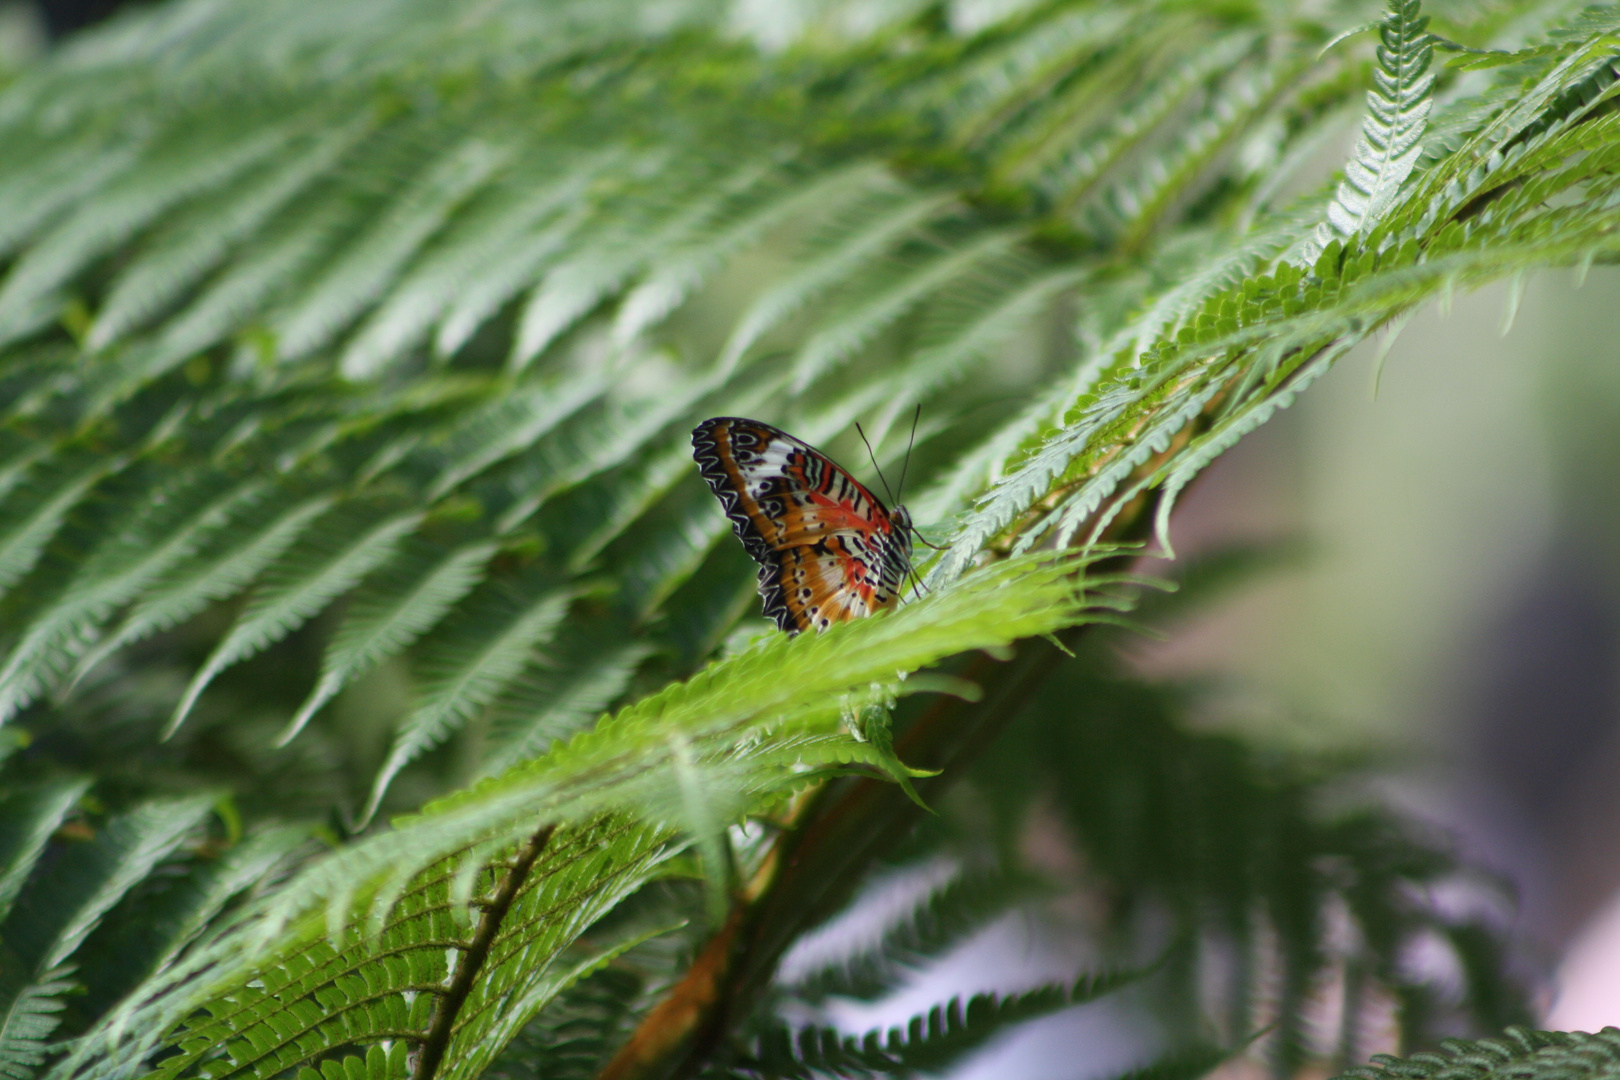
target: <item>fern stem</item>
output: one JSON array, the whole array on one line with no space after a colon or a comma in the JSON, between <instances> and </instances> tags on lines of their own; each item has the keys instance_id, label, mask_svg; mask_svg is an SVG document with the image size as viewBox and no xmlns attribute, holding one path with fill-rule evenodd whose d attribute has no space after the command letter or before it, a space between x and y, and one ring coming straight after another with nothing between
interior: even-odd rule
<instances>
[{"instance_id":1,"label":"fern stem","mask_svg":"<svg viewBox=\"0 0 1620 1080\"><path fill-rule=\"evenodd\" d=\"M556 828L549 824L542 827L521 847L480 918L474 935L461 957L449 985L437 1001L430 1026L415 1056L411 1080L430 1080L435 1076L447 1050L460 1009L466 1002L486 961L503 922L539 857L545 850Z\"/></svg>"}]
</instances>

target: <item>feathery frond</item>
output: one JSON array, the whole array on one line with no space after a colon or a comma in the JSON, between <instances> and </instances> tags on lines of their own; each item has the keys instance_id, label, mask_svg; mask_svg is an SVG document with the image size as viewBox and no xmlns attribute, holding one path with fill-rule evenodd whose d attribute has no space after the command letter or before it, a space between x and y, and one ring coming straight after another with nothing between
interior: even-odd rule
<instances>
[{"instance_id":1,"label":"feathery frond","mask_svg":"<svg viewBox=\"0 0 1620 1080\"><path fill-rule=\"evenodd\" d=\"M818 1074L859 1077L929 1073L979 1047L1014 1024L1097 999L1142 977L1143 972L1128 970L1085 975L1071 984L1052 984L1009 995L977 994L964 1005L958 997L911 1018L905 1027L871 1031L862 1036L845 1036L829 1028L808 1028L795 1032L785 1027L763 1033L758 1044L758 1059L742 1066L763 1076L813 1077Z\"/></svg>"},{"instance_id":2,"label":"feathery frond","mask_svg":"<svg viewBox=\"0 0 1620 1080\"><path fill-rule=\"evenodd\" d=\"M1432 106L1433 74L1428 71L1434 49L1426 16L1420 15L1420 0L1392 0L1388 14L1378 28L1380 39L1374 89L1368 92L1368 110L1363 130L1334 199L1328 204L1327 219L1302 249L1301 263L1312 264L1332 237L1350 237L1369 231L1391 206L1422 151L1421 141Z\"/></svg>"}]
</instances>

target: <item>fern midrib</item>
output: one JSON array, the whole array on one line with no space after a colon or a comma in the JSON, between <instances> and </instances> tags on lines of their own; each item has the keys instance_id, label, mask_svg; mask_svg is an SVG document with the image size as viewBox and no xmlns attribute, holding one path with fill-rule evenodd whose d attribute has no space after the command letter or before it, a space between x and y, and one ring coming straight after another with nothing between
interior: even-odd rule
<instances>
[{"instance_id":1,"label":"fern midrib","mask_svg":"<svg viewBox=\"0 0 1620 1080\"><path fill-rule=\"evenodd\" d=\"M491 948L506 916L534 865L545 850L555 830L553 825L544 825L528 840L507 866L494 894L481 913L475 933L460 956L454 975L437 1000L431 1024L422 1042L412 1075L413 1080L434 1080L449 1046L457 1016L471 993L477 976L489 958Z\"/></svg>"}]
</instances>

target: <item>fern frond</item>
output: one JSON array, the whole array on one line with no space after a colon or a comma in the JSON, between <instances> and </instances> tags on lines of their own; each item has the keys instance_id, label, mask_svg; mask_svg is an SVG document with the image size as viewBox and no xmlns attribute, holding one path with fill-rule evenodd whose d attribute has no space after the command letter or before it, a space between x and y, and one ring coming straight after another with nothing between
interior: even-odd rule
<instances>
[{"instance_id":1,"label":"fern frond","mask_svg":"<svg viewBox=\"0 0 1620 1080\"><path fill-rule=\"evenodd\" d=\"M569 738L605 712L623 694L637 666L652 652L650 644L625 640L622 627L613 625L588 631L572 626L567 636L554 643L542 661L515 680L492 705L486 737L490 747L484 754L481 769L485 775L497 775L525 760L538 758L553 745Z\"/></svg>"},{"instance_id":2,"label":"fern frond","mask_svg":"<svg viewBox=\"0 0 1620 1080\"><path fill-rule=\"evenodd\" d=\"M67 852L31 883L5 924L5 937L35 971L49 971L69 959L112 907L139 881L194 833L212 811L213 799L207 795L148 802L105 822L91 842Z\"/></svg>"},{"instance_id":3,"label":"fern frond","mask_svg":"<svg viewBox=\"0 0 1620 1080\"><path fill-rule=\"evenodd\" d=\"M8 995L4 982L0 982L0 1078L7 1080L32 1080L47 1058L50 1037L60 1022L60 1013L67 1007L63 997L74 985L71 966L65 966L48 972L32 983L14 988Z\"/></svg>"},{"instance_id":4,"label":"fern frond","mask_svg":"<svg viewBox=\"0 0 1620 1080\"><path fill-rule=\"evenodd\" d=\"M162 326L149 346L135 348L135 367L128 382L133 387L164 374L179 363L229 337L259 316L262 308L307 273L330 248L356 211L338 201L320 201L307 208L295 205L266 227L267 239L255 252L255 258L229 265L186 308Z\"/></svg>"},{"instance_id":5,"label":"fern frond","mask_svg":"<svg viewBox=\"0 0 1620 1080\"><path fill-rule=\"evenodd\" d=\"M170 734L184 721L202 692L219 673L286 636L394 555L403 539L421 523L419 511L377 515L348 513L342 527L300 546L262 582L251 597L238 620L191 679L165 730ZM331 543L327 536L344 538L338 543Z\"/></svg>"},{"instance_id":6,"label":"fern frond","mask_svg":"<svg viewBox=\"0 0 1620 1080\"><path fill-rule=\"evenodd\" d=\"M375 780L361 819L369 820L396 774L410 762L441 741L499 694L533 659L536 648L548 641L561 622L573 597L570 592L543 585L533 594L501 588L468 603L457 632L441 635L431 642L421 664L426 678L417 705L401 724Z\"/></svg>"},{"instance_id":7,"label":"fern frond","mask_svg":"<svg viewBox=\"0 0 1620 1080\"><path fill-rule=\"evenodd\" d=\"M403 355L438 324L440 356L455 353L486 316L517 290L518 283L560 250L572 232L571 205L597 176L625 159L623 150L607 150L588 155L560 171L552 161L521 161L508 176L492 177L493 191L452 224L443 240L431 245L423 257L406 272L345 346L338 368L350 378L369 378Z\"/></svg>"},{"instance_id":8,"label":"fern frond","mask_svg":"<svg viewBox=\"0 0 1620 1080\"><path fill-rule=\"evenodd\" d=\"M780 191L773 190L714 224L701 236L660 255L649 268L643 280L624 298L615 317L613 336L616 341L627 342L664 318L684 301L726 260L775 230L815 215L833 219L859 200L885 188L890 180L878 162L862 160L806 178L785 181Z\"/></svg>"},{"instance_id":9,"label":"fern frond","mask_svg":"<svg viewBox=\"0 0 1620 1080\"><path fill-rule=\"evenodd\" d=\"M1016 563L964 579L887 618L859 621L812 638L776 638L717 665L699 678L634 705L533 762L490 779L388 832L343 849L310 866L233 932L149 984L154 997L113 1014L101 1039L86 1043L83 1052L136 1031L148 1040L205 1000L196 995L235 981L282 950L264 951L277 942L324 950L329 917L340 929L358 904L378 927L403 925L423 895L454 896L473 887L489 856L543 818L589 822L607 805L634 806L655 814L678 805L670 762L674 741L684 742L707 796L740 789L747 802L772 799L799 782L788 763L804 754L784 743L785 758L773 752L773 739L821 731L853 759L871 756L868 745L837 734L845 694L868 694L873 683L892 685L893 673L966 648L986 646L1081 617L1070 567L1061 563L1036 572ZM661 859L663 830L635 832L638 855L615 855L586 829L577 834L581 857L630 868L622 888L634 888L640 858ZM278 1035L256 1059L286 1065L332 1040L301 1027L306 1034ZM294 993L262 995L256 990L241 999L246 1010L230 1024L260 1023L258 1001L293 1009ZM279 980L304 971L324 986L335 955L322 952L319 963L277 967ZM373 1032L424 1019L409 1010L401 1015L365 1021ZM794 679L782 680L776 654L791 647L797 655ZM396 986L434 984L440 976L401 970ZM181 1042L199 1054L219 1040L199 1032ZM444 964L443 947L436 944L422 952L422 963ZM575 889L599 874L592 870L558 880ZM424 894L412 882L423 873L441 883ZM738 733L752 729L756 738L739 744Z\"/></svg>"},{"instance_id":10,"label":"fern frond","mask_svg":"<svg viewBox=\"0 0 1620 1080\"><path fill-rule=\"evenodd\" d=\"M271 824L225 844L222 851L204 845L177 853L155 867L154 872L127 894L75 956L96 1004L105 1009L145 980L169 968L216 925L234 904L267 890L314 850L310 827L295 824Z\"/></svg>"},{"instance_id":11,"label":"fern frond","mask_svg":"<svg viewBox=\"0 0 1620 1080\"><path fill-rule=\"evenodd\" d=\"M309 286L303 297L272 325L279 359L299 358L327 344L337 332L374 301L426 239L440 229L451 213L482 186L507 159L511 152L476 136L449 150L399 195L395 203L376 217L368 232L355 240L351 249L333 266Z\"/></svg>"},{"instance_id":12,"label":"fern frond","mask_svg":"<svg viewBox=\"0 0 1620 1080\"><path fill-rule=\"evenodd\" d=\"M562 994L509 1046L502 1058L493 1063L487 1075L498 1080L521 1080L538 1074L557 1080L590 1080L617 1045L645 987L644 979L631 969L609 966L576 983Z\"/></svg>"},{"instance_id":13,"label":"fern frond","mask_svg":"<svg viewBox=\"0 0 1620 1080\"><path fill-rule=\"evenodd\" d=\"M1032 894L1034 882L1001 874L970 872L960 875L926 897L868 949L797 978L789 985L794 998L815 1003L831 995L872 1001L892 991L925 962L937 958Z\"/></svg>"},{"instance_id":14,"label":"fern frond","mask_svg":"<svg viewBox=\"0 0 1620 1080\"><path fill-rule=\"evenodd\" d=\"M575 374L564 374L523 387L468 414L442 436L444 462L427 492L428 498L437 499L497 462L528 449L534 442L598 397L606 388L607 380L603 372L589 370Z\"/></svg>"},{"instance_id":15,"label":"fern frond","mask_svg":"<svg viewBox=\"0 0 1620 1080\"><path fill-rule=\"evenodd\" d=\"M600 528L628 524L658 496L668 493L681 475L675 464L685 466L688 453L675 454L661 447L675 425L692 422L692 408L710 392L711 380L700 380L694 385L651 398L627 399L619 388L528 449L519 466L508 473L507 484L513 501L494 522L498 532L507 533L530 521L560 493L611 503L624 508L607 523L600 522L600 515L587 515ZM574 511L543 514L545 526L557 525L571 535L560 542L570 544L574 536L588 531ZM580 572L594 552L575 548L568 562L570 571ZM594 535L598 548L612 537L598 530ZM615 469L627 461L635 463L623 470Z\"/></svg>"},{"instance_id":16,"label":"fern frond","mask_svg":"<svg viewBox=\"0 0 1620 1080\"><path fill-rule=\"evenodd\" d=\"M243 125L239 121L189 132L171 142L152 147L147 155L103 193L37 241L15 264L0 285L0 343L8 343L29 331L28 317L41 301L52 295L85 265L86 260L99 256L185 198L226 184L281 150L308 120L299 116L278 125Z\"/></svg>"},{"instance_id":17,"label":"fern frond","mask_svg":"<svg viewBox=\"0 0 1620 1080\"><path fill-rule=\"evenodd\" d=\"M440 862L408 882L389 915L366 933L356 926L330 940L318 930L274 967L246 983L216 967L230 958L223 942L211 942L168 975L168 986L179 986L208 972L207 989L193 985L179 1002L136 1003L119 1010L166 1026L187 1019L176 1040L181 1052L158 1061L153 1077L177 1077L227 1066L235 1075L269 1078L353 1046L421 1048L442 1008L456 1021L444 1050L445 1076L472 1076L554 995L634 939L567 963L563 951L629 890L655 872L670 852L657 836L617 820L552 836L517 878L512 864L500 862L465 879L455 861ZM127 1042L114 1057L86 1061L80 1076L131 1076L159 1033L142 1027L121 1033ZM478 919L466 919L466 900L476 898L486 910L502 896L504 920L486 940L477 936ZM478 978L465 988L453 978L459 965L479 963ZM484 850L478 865L491 856L513 857L513 847Z\"/></svg>"},{"instance_id":18,"label":"fern frond","mask_svg":"<svg viewBox=\"0 0 1620 1080\"><path fill-rule=\"evenodd\" d=\"M1123 10L1098 6L1054 11L1049 18L1034 18L989 34L974 43L964 60L909 91L911 107L941 114L956 143L969 144L979 140L1030 101L1048 93L1052 85L1074 70L1079 60L1103 51L1119 38L1131 15Z\"/></svg>"},{"instance_id":19,"label":"fern frond","mask_svg":"<svg viewBox=\"0 0 1620 1080\"><path fill-rule=\"evenodd\" d=\"M745 163L721 183L700 185L696 194L664 206L666 195L656 200L629 199L619 207L612 225L596 234L577 238L584 251L550 269L523 309L508 364L514 370L523 370L565 330L608 297L619 293L632 276L663 253L685 247L730 200L758 183L769 170L762 162Z\"/></svg>"},{"instance_id":20,"label":"fern frond","mask_svg":"<svg viewBox=\"0 0 1620 1080\"><path fill-rule=\"evenodd\" d=\"M994 234L942 255L874 295L863 296L855 310L826 320L805 343L793 362L793 391L802 392L835 364L847 360L879 331L901 317L931 294L989 262L1009 253L1018 237L1006 234Z\"/></svg>"},{"instance_id":21,"label":"fern frond","mask_svg":"<svg viewBox=\"0 0 1620 1080\"><path fill-rule=\"evenodd\" d=\"M1040 160L1018 166L1025 171L1036 165L1041 168L1040 184L1060 211L1071 213L1137 150L1162 132L1162 125L1191 102L1210 80L1227 71L1255 45L1255 36L1248 32L1225 35L1202 49L1166 77L1150 84L1146 92L1106 119L1102 131L1087 138L1073 138L1057 141L1045 157L1057 157L1055 161Z\"/></svg>"},{"instance_id":22,"label":"fern frond","mask_svg":"<svg viewBox=\"0 0 1620 1080\"><path fill-rule=\"evenodd\" d=\"M864 621L812 639L776 639L717 664L691 683L675 685L580 734L536 762L519 766L468 791L469 799L443 802L413 830L384 836L352 850L353 871L368 875L428 843L451 846L542 812L586 816L602 805L670 805L674 790L668 764L676 749L669 740L685 740L715 798L747 781L729 755L711 758L744 731L758 726L784 737L799 731L836 731L842 722L844 694L869 694L872 686L903 693L906 684L893 685L894 672L914 669L926 660L979 646L963 642L1001 641L1028 625L1061 625L1082 616L1062 565L1018 576L998 568L967 579L956 589L936 593L888 619ZM790 646L797 650L796 676L784 681L777 673L775 653ZM767 761L765 791L777 782L776 765ZM751 752L765 753L768 743Z\"/></svg>"},{"instance_id":23,"label":"fern frond","mask_svg":"<svg viewBox=\"0 0 1620 1080\"><path fill-rule=\"evenodd\" d=\"M94 135L65 142L36 133L10 133L18 153L29 154L36 168L11 174L0 188L0 197L12 211L0 228L0 255L10 255L22 243L31 238L64 208L69 206L124 172L139 154L139 144L132 139L112 147Z\"/></svg>"},{"instance_id":24,"label":"fern frond","mask_svg":"<svg viewBox=\"0 0 1620 1080\"><path fill-rule=\"evenodd\" d=\"M757 1060L745 1063L765 1075L811 1076L821 1073L860 1077L934 1072L1017 1024L1103 997L1144 977L1140 968L1086 975L1071 984L1051 984L1011 995L983 994L973 996L964 1006L959 997L911 1018L906 1026L847 1036L829 1028L806 1028L795 1032L785 1025L766 1032L758 1041Z\"/></svg>"},{"instance_id":25,"label":"fern frond","mask_svg":"<svg viewBox=\"0 0 1620 1080\"><path fill-rule=\"evenodd\" d=\"M88 790L89 782L82 780L61 780L35 789L9 792L0 806L0 879L0 922L6 918L52 834Z\"/></svg>"},{"instance_id":26,"label":"fern frond","mask_svg":"<svg viewBox=\"0 0 1620 1080\"><path fill-rule=\"evenodd\" d=\"M1405 1058L1381 1054L1374 1057L1372 1065L1349 1069L1345 1075L1360 1080L1427 1080L1442 1073L1470 1080L1493 1080L1508 1076L1538 1078L1556 1076L1585 1080L1610 1074L1620 1062L1620 1033L1612 1027L1596 1034L1539 1031L1511 1027L1502 1037L1475 1041L1446 1039L1439 1051L1418 1053Z\"/></svg>"},{"instance_id":27,"label":"fern frond","mask_svg":"<svg viewBox=\"0 0 1620 1080\"><path fill-rule=\"evenodd\" d=\"M118 649L160 630L168 629L201 610L207 604L234 596L292 545L313 520L330 509L333 501L327 496L315 496L284 507L267 501L255 514L225 527L207 547L202 567L176 567L153 584L113 633L85 655L75 670L78 677ZM259 490L255 487L240 500L250 505L255 502Z\"/></svg>"},{"instance_id":28,"label":"fern frond","mask_svg":"<svg viewBox=\"0 0 1620 1080\"><path fill-rule=\"evenodd\" d=\"M370 129L370 123L357 123L311 137L281 164L250 171L236 184L196 204L165 226L162 234L117 276L85 337L85 348L100 352L152 318L217 265L235 245L252 237L291 201L336 164Z\"/></svg>"},{"instance_id":29,"label":"fern frond","mask_svg":"<svg viewBox=\"0 0 1620 1080\"><path fill-rule=\"evenodd\" d=\"M321 678L279 739L284 743L294 737L317 711L348 684L387 657L398 654L445 615L452 606L476 586L496 548L492 543L473 543L444 553L422 544L411 544L353 595L343 622L334 634L324 658Z\"/></svg>"},{"instance_id":30,"label":"fern frond","mask_svg":"<svg viewBox=\"0 0 1620 1080\"><path fill-rule=\"evenodd\" d=\"M1119 237L1118 244L1127 252L1139 251L1169 217L1173 208L1190 206L1207 187L1221 179L1214 166L1247 133L1261 122L1310 67L1303 57L1289 57L1227 79L1230 84L1215 99L1216 104L1178 136L1175 146L1147 163L1140 176L1111 188L1105 195L1106 210L1089 215Z\"/></svg>"},{"instance_id":31,"label":"fern frond","mask_svg":"<svg viewBox=\"0 0 1620 1080\"><path fill-rule=\"evenodd\" d=\"M811 300L917 230L946 212L954 200L948 193L919 199L906 192L868 200L861 212L849 214L824 230L816 239L814 247L789 275L760 295L740 317L720 351L718 366L723 370L731 369L760 338Z\"/></svg>"},{"instance_id":32,"label":"fern frond","mask_svg":"<svg viewBox=\"0 0 1620 1080\"><path fill-rule=\"evenodd\" d=\"M60 527L64 518L93 486L126 463L117 457L98 456L73 462L78 468L63 469L58 461L33 467L32 482L23 484L6 503L11 524L0 533L0 596L33 568L45 547Z\"/></svg>"},{"instance_id":33,"label":"fern frond","mask_svg":"<svg viewBox=\"0 0 1620 1080\"><path fill-rule=\"evenodd\" d=\"M0 669L0 716L11 714L67 671L94 640L95 630L153 582L196 554L207 538L245 508L264 497L264 484L252 480L239 485L212 476L187 476L167 484L152 493L153 508L142 506L136 520L120 522L112 536L89 556L43 614L23 628Z\"/></svg>"},{"instance_id":34,"label":"fern frond","mask_svg":"<svg viewBox=\"0 0 1620 1080\"><path fill-rule=\"evenodd\" d=\"M237 1070L246 1075L399 1075L413 1047L440 1046L456 1076L482 1069L567 984L637 935L592 922L619 903L697 914L699 886L675 877L763 865L768 847L745 817L818 812L793 794L832 776L910 777L886 742L856 742L843 718L946 681L897 673L1087 619L1070 564L1008 554L1092 539L1139 494L1157 491L1160 527L1189 480L1377 327L1454 288L1616 256L1613 17L1598 13L1454 82L1428 74L1430 39L1413 0L1392 4L1358 153L1328 217L1346 231L1294 266L1332 192L1271 212L1281 176L1344 111L1363 69L1313 57L1334 29L1305 9L1043 3L981 19L961 4L858 26L810 16L760 50L714 0L614 4L496 0L448 18L440 4L174 1L62 49L0 91L0 364L0 712L52 737L6 767L54 769L55 739L113 756L185 691L176 722L209 686L206 721L112 769L130 821L148 784L193 785L224 757L250 791L302 761L334 792L314 813L329 821L370 780L372 810L398 773L450 739L444 770L417 765L392 799L479 782L316 856L286 806L253 806L245 837L203 854L160 838L119 848L138 881L96 893L45 879L76 856L46 839L84 790L28 786L0 803L0 892L22 897L0 937L31 926L48 887L75 935L85 1025L60 1075ZM925 600L814 639L771 639L704 666L751 602L753 571L691 469L686 431L710 413L761 414L844 456L857 418L889 459L896 417L928 404L913 476L929 487L917 515L955 529ZM386 657L416 696L375 776L331 715L276 755L268 750ZM1417 1003L1423 988L1380 966L1419 925L1490 968L1463 928L1390 899L1424 875L1371 877L1352 919L1389 928L1364 970ZM1190 911L1223 889L1110 846L1088 834L1088 856ZM1291 988L1318 970L1309 931L1332 890L1311 876L1290 893L1256 871L1266 902L1303 912L1281 960ZM956 933L920 917L838 985L870 993ZM972 1046L973 1016L940 1013L920 1042L872 1044L896 1070L940 1067ZM118 650L183 623L200 672L161 639L75 695L71 682ZM1377 865L1377 843L1312 827L1286 836L1359 867ZM1549 9L1512 1L1458 31L1471 42L1537 25ZM235 665L272 647L294 675L265 694ZM641 987L664 987L681 964L673 945ZM167 929L140 945L138 906ZM614 1039L648 1001L614 1011Z\"/></svg>"},{"instance_id":35,"label":"fern frond","mask_svg":"<svg viewBox=\"0 0 1620 1080\"><path fill-rule=\"evenodd\" d=\"M1387 213L1422 152L1421 140L1432 106L1433 74L1428 71L1433 51L1432 36L1427 32L1428 18L1421 14L1421 0L1390 0L1388 12L1379 28L1378 65L1374 72L1375 88L1367 93L1368 110L1361 138L1345 168L1345 177L1327 211L1327 219L1301 251L1301 262L1313 263L1334 236L1348 237L1366 233Z\"/></svg>"}]
</instances>

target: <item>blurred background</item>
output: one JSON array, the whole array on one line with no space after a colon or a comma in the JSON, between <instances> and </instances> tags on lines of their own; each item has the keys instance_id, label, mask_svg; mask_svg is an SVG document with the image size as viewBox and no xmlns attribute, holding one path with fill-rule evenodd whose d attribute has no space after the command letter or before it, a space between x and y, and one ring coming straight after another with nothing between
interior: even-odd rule
<instances>
[{"instance_id":1,"label":"blurred background","mask_svg":"<svg viewBox=\"0 0 1620 1080\"><path fill-rule=\"evenodd\" d=\"M1620 910L1612 901L1620 882L1620 695L1613 493L1620 446L1620 382L1608 320L1620 299L1620 276L1609 270L1577 282L1567 273L1528 280L1515 307L1511 286L1490 288L1416 315L1379 364L1376 343L1336 368L1296 406L1220 461L1183 511L1179 534L1188 549L1237 537L1292 538L1300 543L1297 560L1143 653L1143 662L1161 670L1200 675L1220 687L1212 723L1237 725L1281 743L1371 752L1387 759L1386 797L1453 834L1468 856L1508 876L1518 892L1517 936L1527 969L1553 970L1543 998L1547 1026L1590 1030L1620 1022Z\"/></svg>"},{"instance_id":2,"label":"blurred background","mask_svg":"<svg viewBox=\"0 0 1620 1080\"><path fill-rule=\"evenodd\" d=\"M1620 1022L1620 552L1620 372L1612 330L1620 299L1620 271L1595 268L1581 281L1561 272L1454 298L1448 309L1423 309L1393 339L1366 345L1213 467L1178 509L1174 538L1184 559L1245 542L1277 552L1273 565L1198 615L1125 647L1141 672L1198 683L1205 724L1279 746L1376 759L1378 795L1452 837L1464 857L1501 873L1519 894L1512 933L1523 971L1541 986L1541 1018L1548 1027L1592 1030ZM1072 972L1085 959L1060 920L1020 917L999 923L920 976L919 985L877 1005L838 1007L832 1017L850 1030L905 1017L948 991L1015 987ZM1032 1026L956 1076L1074 1076L1072 1046L1085 1040L1087 1076L1129 1066L1147 1034L1120 1029L1116 1004L1105 1003ZM116 0L0 0L0 66L18 66L118 7ZM927 867L886 881L855 916L802 945L789 966L877 923L932 885Z\"/></svg>"}]
</instances>

